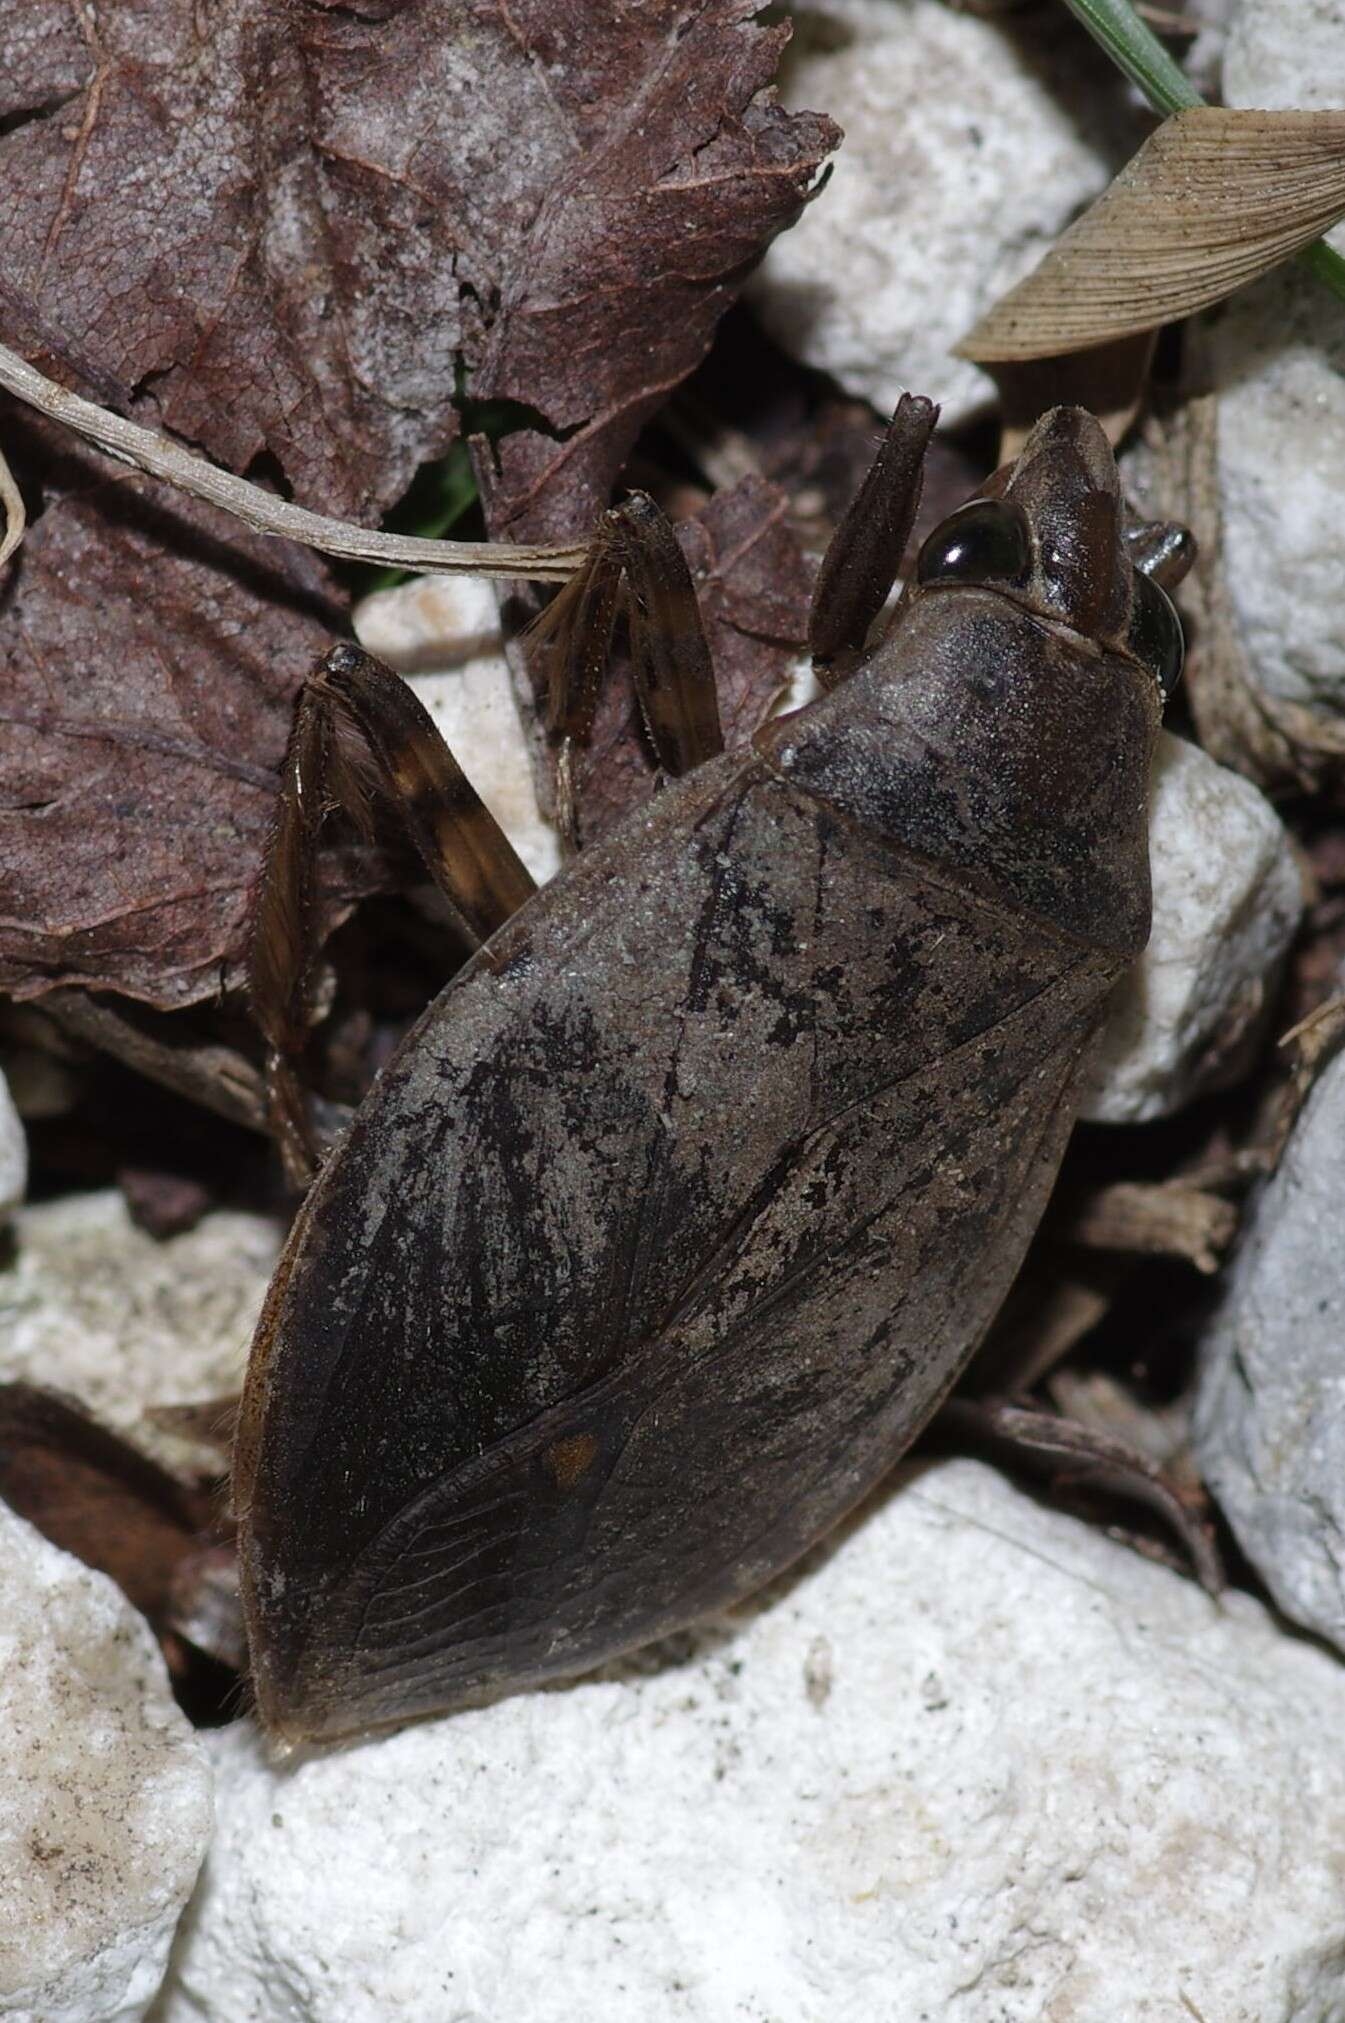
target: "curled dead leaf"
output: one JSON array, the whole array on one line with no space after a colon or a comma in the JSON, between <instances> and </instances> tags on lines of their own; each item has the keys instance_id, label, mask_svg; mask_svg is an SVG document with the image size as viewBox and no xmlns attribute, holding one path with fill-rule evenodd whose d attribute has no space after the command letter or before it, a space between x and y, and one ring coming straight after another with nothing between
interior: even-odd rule
<instances>
[{"instance_id":1,"label":"curled dead leaf","mask_svg":"<svg viewBox=\"0 0 1345 2023\"><path fill-rule=\"evenodd\" d=\"M1222 299L1310 243L1345 214L1345 111L1271 111L1198 107L1175 114L1156 131L1098 200L1060 239L1034 271L992 307L956 348L958 354L983 364L1047 357L1109 343L1180 318Z\"/></svg>"},{"instance_id":2,"label":"curled dead leaf","mask_svg":"<svg viewBox=\"0 0 1345 2023\"><path fill-rule=\"evenodd\" d=\"M495 472L493 534L508 514L562 520L584 538L642 424L707 352L719 319L771 238L797 215L839 133L825 117L782 109L772 88L788 25L758 22L752 0L657 0L604 18L570 2L293 7L288 0L223 0L211 10L210 63L199 64L200 10L189 0L83 9L66 0L30 0L8 39L0 100L1 331L14 345L8 384L103 444L249 516L264 495L214 467L250 468L324 512L371 520L461 434L463 394L517 408ZM210 507L178 502L81 454L70 486L51 474L52 437L39 431L37 460L20 461L33 422L5 409L5 445L37 509L0 611L0 841L11 873L0 937L0 988L30 996L62 984L129 995L165 1011L199 1001L234 983L296 685L344 617L324 572L292 551L263 547ZM337 529L302 512L289 529L348 554ZM335 876L339 900L378 881L364 868ZM578 557L535 554L546 574L563 574ZM74 385L110 412L63 405Z\"/></svg>"},{"instance_id":3,"label":"curled dead leaf","mask_svg":"<svg viewBox=\"0 0 1345 2023\"><path fill-rule=\"evenodd\" d=\"M215 1536L218 1500L209 1488L177 1479L118 1434L99 1424L71 1399L28 1383L0 1384L0 1499L38 1528L51 1542L113 1578L136 1607L158 1626L167 1618L178 1560Z\"/></svg>"},{"instance_id":4,"label":"curled dead leaf","mask_svg":"<svg viewBox=\"0 0 1345 2023\"><path fill-rule=\"evenodd\" d=\"M6 870L6 907L0 926L0 987L19 998L60 985L120 992L162 1009L176 1009L227 989L242 958L251 884L258 870L296 688L343 618L342 602L327 572L303 552L241 533L221 512L187 501L169 503L149 481L107 471L81 453L64 454L48 429L5 411L5 439L41 505L9 573L0 624L0 850ZM338 872L339 908L370 881Z\"/></svg>"}]
</instances>

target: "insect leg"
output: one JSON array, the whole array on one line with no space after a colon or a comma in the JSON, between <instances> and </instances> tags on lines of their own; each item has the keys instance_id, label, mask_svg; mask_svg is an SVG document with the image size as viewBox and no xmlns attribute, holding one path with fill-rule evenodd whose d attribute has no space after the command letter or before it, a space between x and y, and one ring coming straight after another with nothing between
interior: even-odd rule
<instances>
[{"instance_id":1,"label":"insect leg","mask_svg":"<svg viewBox=\"0 0 1345 2023\"><path fill-rule=\"evenodd\" d=\"M272 1123L290 1176L305 1178L317 1161L317 1147L295 1067L307 1037L308 985L313 956L313 886L319 832L329 806L341 804L367 832L371 829L367 772L399 812L411 838L468 940L481 944L533 893L534 883L408 685L374 658L343 642L321 659L302 689L282 772L281 793L254 913L249 961L252 1004L267 1043L267 1090Z\"/></svg>"},{"instance_id":2,"label":"insect leg","mask_svg":"<svg viewBox=\"0 0 1345 2023\"><path fill-rule=\"evenodd\" d=\"M940 410L925 397L903 394L871 467L830 542L819 572L810 609L809 640L818 681L828 689L841 679L862 652L868 630L892 588L920 503L925 452Z\"/></svg>"},{"instance_id":3,"label":"insect leg","mask_svg":"<svg viewBox=\"0 0 1345 2023\"><path fill-rule=\"evenodd\" d=\"M677 777L720 753L724 747L713 665L691 574L670 521L644 493L635 493L617 510L629 603L634 676L642 712L662 768Z\"/></svg>"},{"instance_id":4,"label":"insect leg","mask_svg":"<svg viewBox=\"0 0 1345 2023\"><path fill-rule=\"evenodd\" d=\"M589 740L619 604L624 590L630 625L634 675L643 717L663 771L676 777L724 749L713 667L690 571L669 521L646 494L638 493L602 516L584 564L533 625L533 636L553 645L546 728L557 740L557 796L560 825L573 845L579 840L573 783L573 749Z\"/></svg>"},{"instance_id":5,"label":"insect leg","mask_svg":"<svg viewBox=\"0 0 1345 2023\"><path fill-rule=\"evenodd\" d=\"M1196 542L1189 529L1176 523L1161 521L1135 521L1127 525L1123 537L1132 565L1165 590L1171 591L1185 578L1196 557Z\"/></svg>"}]
</instances>

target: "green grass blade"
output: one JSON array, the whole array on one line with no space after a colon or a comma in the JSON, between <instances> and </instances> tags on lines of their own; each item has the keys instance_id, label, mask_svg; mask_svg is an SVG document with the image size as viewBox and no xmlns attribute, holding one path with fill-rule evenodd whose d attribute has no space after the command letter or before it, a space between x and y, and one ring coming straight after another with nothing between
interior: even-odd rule
<instances>
[{"instance_id":1,"label":"green grass blade","mask_svg":"<svg viewBox=\"0 0 1345 2023\"><path fill-rule=\"evenodd\" d=\"M1345 300L1345 259L1324 240L1318 240L1301 252L1296 258L1343 300Z\"/></svg>"},{"instance_id":2,"label":"green grass blade","mask_svg":"<svg viewBox=\"0 0 1345 2023\"><path fill-rule=\"evenodd\" d=\"M1105 52L1144 94L1155 109L1166 116L1205 103L1172 57L1126 0L1064 0L1066 4ZM1345 261L1320 239L1295 257L1341 299L1345 301Z\"/></svg>"},{"instance_id":3,"label":"green grass blade","mask_svg":"<svg viewBox=\"0 0 1345 2023\"><path fill-rule=\"evenodd\" d=\"M1064 0L1066 4L1123 73L1143 92L1155 109L1166 115L1204 103L1178 64L1126 0Z\"/></svg>"}]
</instances>

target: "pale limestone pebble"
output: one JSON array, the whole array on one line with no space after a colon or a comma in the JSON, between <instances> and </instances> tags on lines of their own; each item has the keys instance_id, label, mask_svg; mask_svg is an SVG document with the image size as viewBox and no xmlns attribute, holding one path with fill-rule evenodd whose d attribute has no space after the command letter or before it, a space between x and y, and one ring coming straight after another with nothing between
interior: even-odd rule
<instances>
[{"instance_id":1,"label":"pale limestone pebble","mask_svg":"<svg viewBox=\"0 0 1345 2023\"><path fill-rule=\"evenodd\" d=\"M1286 1614L1345 1650L1345 1270L1342 1266L1342 1205L1345 1201L1345 1055L1338 1055L1323 1072L1291 1137L1278 1171L1254 1205L1219 1307L1203 1343L1196 1418L1200 1464L1243 1549Z\"/></svg>"},{"instance_id":2,"label":"pale limestone pebble","mask_svg":"<svg viewBox=\"0 0 1345 2023\"><path fill-rule=\"evenodd\" d=\"M557 831L541 816L534 788L532 762L504 652L496 595L488 580L468 577L423 577L370 596L355 610L354 625L362 646L404 674L457 759L535 880L542 884L560 865Z\"/></svg>"},{"instance_id":3,"label":"pale limestone pebble","mask_svg":"<svg viewBox=\"0 0 1345 2023\"><path fill-rule=\"evenodd\" d=\"M405 674L433 671L502 650L502 634L497 598L491 582L485 577L466 575L412 577L391 588L372 593L360 602L354 614L354 628L363 648Z\"/></svg>"},{"instance_id":4,"label":"pale limestone pebble","mask_svg":"<svg viewBox=\"0 0 1345 2023\"><path fill-rule=\"evenodd\" d=\"M0 1270L0 1381L20 1380L57 1387L79 1399L96 1418L129 1434L172 1466L185 1459L188 1449L141 1417L146 1406L222 1398L239 1392L249 1343L278 1250L280 1231L271 1219L241 1211L215 1210L185 1234L158 1241L134 1226L120 1192L111 1190L66 1197L22 1209L13 1220L13 1251Z\"/></svg>"},{"instance_id":5,"label":"pale limestone pebble","mask_svg":"<svg viewBox=\"0 0 1345 2023\"><path fill-rule=\"evenodd\" d=\"M846 132L827 186L792 229L774 240L750 289L755 309L781 347L889 413L903 390L914 390L941 402L944 425L958 422L997 397L990 377L950 353L997 296L1024 276L1139 142L1143 127L1118 110L1123 93L1093 88L1100 74L1071 29L956 12L936 0L829 0L795 19L795 40L781 70L781 96L787 105L833 111Z\"/></svg>"},{"instance_id":6,"label":"pale limestone pebble","mask_svg":"<svg viewBox=\"0 0 1345 2023\"><path fill-rule=\"evenodd\" d=\"M1195 28L1194 38L1180 56L1181 66L1200 95L1208 101L1218 102L1222 95L1221 81L1231 25L1238 15L1240 0L1199 0L1199 5L1180 10L1185 21Z\"/></svg>"},{"instance_id":7,"label":"pale limestone pebble","mask_svg":"<svg viewBox=\"0 0 1345 2023\"><path fill-rule=\"evenodd\" d=\"M1023 1497L981 1465L961 1461L915 1472L766 1601L651 1662L277 1765L248 1724L207 1738L220 1780L220 1827L180 1936L156 2023L375 2023L405 2015L424 2023L629 2023L854 2023L925 2017L968 2023L1191 2023L1273 2023L1338 2014L1345 1999L1345 1757L1345 1673L1318 1649L1287 1639L1247 1596L1215 1604L1193 1585Z\"/></svg>"},{"instance_id":8,"label":"pale limestone pebble","mask_svg":"<svg viewBox=\"0 0 1345 2023\"><path fill-rule=\"evenodd\" d=\"M23 1122L16 1107L6 1077L0 1072L0 1223L4 1223L25 1198L27 1188L28 1166L27 1142Z\"/></svg>"},{"instance_id":9,"label":"pale limestone pebble","mask_svg":"<svg viewBox=\"0 0 1345 2023\"><path fill-rule=\"evenodd\" d=\"M1304 903L1303 879L1287 833L1265 797L1246 779L1218 765L1195 746L1163 732L1155 766L1150 831L1154 923L1147 950L1116 994L1080 1114L1094 1122L1131 1123L1168 1115L1240 1069L1243 1040L1255 1034L1272 995L1278 968L1298 925Z\"/></svg>"},{"instance_id":10,"label":"pale limestone pebble","mask_svg":"<svg viewBox=\"0 0 1345 2023\"><path fill-rule=\"evenodd\" d=\"M172 1700L160 1655L147 1627L110 1580L80 1565L0 1505L0 2014L16 2023L131 2023L145 2015L162 1979L173 1932L205 1851L212 1823L211 1767L201 1744Z\"/></svg>"},{"instance_id":11,"label":"pale limestone pebble","mask_svg":"<svg viewBox=\"0 0 1345 2023\"><path fill-rule=\"evenodd\" d=\"M1208 325L1210 368L1218 396L1218 478L1223 527L1224 574L1249 674L1257 686L1274 697L1340 712L1345 706L1345 492L1345 306L1305 271L1289 266L1237 294ZM1345 44L1341 40L1341 97L1345 100Z\"/></svg>"}]
</instances>

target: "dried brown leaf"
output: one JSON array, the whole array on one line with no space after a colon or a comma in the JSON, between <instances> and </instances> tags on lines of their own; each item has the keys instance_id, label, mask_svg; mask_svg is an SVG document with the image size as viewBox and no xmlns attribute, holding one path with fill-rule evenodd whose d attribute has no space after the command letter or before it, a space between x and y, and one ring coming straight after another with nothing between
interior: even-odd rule
<instances>
[{"instance_id":1,"label":"dried brown leaf","mask_svg":"<svg viewBox=\"0 0 1345 2023\"><path fill-rule=\"evenodd\" d=\"M117 407L150 388L162 424L241 471L267 450L308 505L368 517L403 491L417 463L443 452L457 433L455 373L465 365L473 394L528 402L557 431L581 431L567 458L634 434L643 412L697 361L740 276L792 214L835 134L826 121L785 114L766 92L788 30L755 26L750 0L665 0L597 15L580 0L409 0L355 9L288 0L163 0L148 9L136 0L27 0L6 31L8 129L0 143L0 233L7 251L0 324L31 361Z\"/></svg>"},{"instance_id":2,"label":"dried brown leaf","mask_svg":"<svg viewBox=\"0 0 1345 2023\"><path fill-rule=\"evenodd\" d=\"M581 4L578 31L568 31L553 0L530 0L513 14L530 49L555 71L558 103L578 145L565 138L546 165L545 195L471 389L484 397L514 397L544 410L550 430L511 433L501 444L487 504L491 530L500 539L561 539L558 526L588 532L642 424L706 354L718 321L770 240L798 215L820 166L841 137L832 121L814 113L784 114L769 87L790 29L752 26L753 0L674 1L606 16L601 36ZM576 33L586 61L564 60L565 37Z\"/></svg>"},{"instance_id":3,"label":"dried brown leaf","mask_svg":"<svg viewBox=\"0 0 1345 2023\"><path fill-rule=\"evenodd\" d=\"M113 1579L158 1635L169 1669L181 1686L200 1665L182 1641L236 1672L243 1670L245 1654L233 1537L219 1485L178 1479L59 1393L23 1383L0 1384L0 1497L53 1543Z\"/></svg>"},{"instance_id":4,"label":"dried brown leaf","mask_svg":"<svg viewBox=\"0 0 1345 2023\"><path fill-rule=\"evenodd\" d=\"M1147 331L1214 303L1307 245L1345 214L1345 111L1267 111L1197 107L1175 114L1155 132L1097 202L1065 233L1032 274L998 301L956 349L979 363L1050 357Z\"/></svg>"},{"instance_id":5,"label":"dried brown leaf","mask_svg":"<svg viewBox=\"0 0 1345 2023\"><path fill-rule=\"evenodd\" d=\"M310 555L241 533L213 508L163 500L162 488L129 475L109 476L101 461L68 454L45 475L44 506L13 563L0 617L0 855L5 901L0 919L0 988L29 997L60 983L115 990L167 1009L209 996L231 981L242 954L250 887L259 867L296 688L342 614L325 573ZM334 860L334 876L347 894L359 884L353 860ZM35 455L44 438L25 424L23 438ZM22 431L5 420L11 446Z\"/></svg>"},{"instance_id":6,"label":"dried brown leaf","mask_svg":"<svg viewBox=\"0 0 1345 2023\"><path fill-rule=\"evenodd\" d=\"M936 1436L951 1437L959 1449L983 1445L1016 1470L1048 1478L1057 1497L1069 1492L1092 1492L1147 1509L1177 1536L1190 1570L1207 1592L1218 1595L1226 1584L1204 1494L1155 1465L1144 1453L1094 1428L1010 1399L986 1397L970 1399L957 1395L946 1403L935 1425Z\"/></svg>"}]
</instances>

